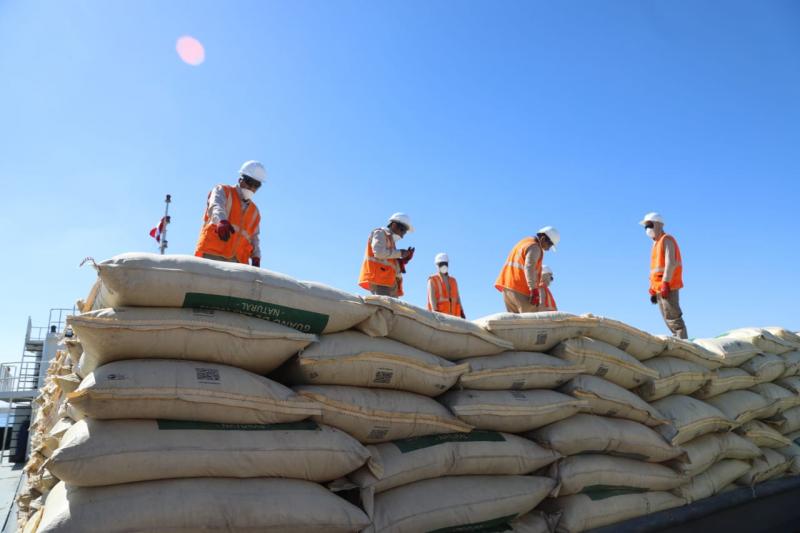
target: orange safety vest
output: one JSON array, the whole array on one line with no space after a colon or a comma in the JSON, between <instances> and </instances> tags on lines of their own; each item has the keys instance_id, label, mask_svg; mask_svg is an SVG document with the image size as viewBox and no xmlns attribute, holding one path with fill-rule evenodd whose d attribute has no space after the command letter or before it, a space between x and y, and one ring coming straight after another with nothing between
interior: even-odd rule
<instances>
[{"instance_id":1,"label":"orange safety vest","mask_svg":"<svg viewBox=\"0 0 800 533\"><path fill-rule=\"evenodd\" d=\"M534 244L539 245L537 237L526 237L517 243L509 254L503 267L495 283L495 288L500 291L507 289L523 294L530 295L531 293L525 274L525 265L528 248ZM533 285L537 287L541 279L541 272L544 253L542 253L537 261L535 266L536 276Z\"/></svg>"},{"instance_id":2,"label":"orange safety vest","mask_svg":"<svg viewBox=\"0 0 800 533\"><path fill-rule=\"evenodd\" d=\"M427 306L428 310L434 311L460 317L462 314L462 309L456 279L448 275L449 282L446 288L443 277L441 274L436 274L429 277L429 282L433 287L435 302L430 302L430 292L428 298L429 298Z\"/></svg>"},{"instance_id":3,"label":"orange safety vest","mask_svg":"<svg viewBox=\"0 0 800 533\"><path fill-rule=\"evenodd\" d=\"M543 285L539 286L543 294L540 293L540 296L544 296L541 301L541 306L542 310L547 311L553 311L557 310L557 306L552 293L549 288Z\"/></svg>"},{"instance_id":4,"label":"orange safety vest","mask_svg":"<svg viewBox=\"0 0 800 533\"><path fill-rule=\"evenodd\" d=\"M667 234L663 234L654 242L651 254L650 277L650 290L657 293L660 291L666 264L666 256L665 243L668 238L673 242L675 252L675 257L676 265L674 269L672 277L669 281L670 290L676 290L683 287L682 274L682 262L681 253L675 238Z\"/></svg>"},{"instance_id":5,"label":"orange safety vest","mask_svg":"<svg viewBox=\"0 0 800 533\"><path fill-rule=\"evenodd\" d=\"M358 282L359 286L370 291L370 285L375 285L393 287L396 282L398 286L397 296L403 296L401 279L399 275L400 269L400 259L380 259L376 257L372 248L372 232L367 243L364 259L361 268ZM388 235L387 241L390 252L396 250L394 239ZM384 232L388 231L381 228L377 228Z\"/></svg>"},{"instance_id":6,"label":"orange safety vest","mask_svg":"<svg viewBox=\"0 0 800 533\"><path fill-rule=\"evenodd\" d=\"M242 201L235 186L222 185L227 199L225 208L228 222L232 225L235 231L227 241L222 241L217 234L217 224L210 223L208 207L204 215L204 224L201 230L195 252L195 256L201 257L205 254L216 255L245 264L249 262L253 249L252 238L258 229L260 222L260 214L254 202L250 201L247 208L243 213L242 206Z\"/></svg>"}]
</instances>

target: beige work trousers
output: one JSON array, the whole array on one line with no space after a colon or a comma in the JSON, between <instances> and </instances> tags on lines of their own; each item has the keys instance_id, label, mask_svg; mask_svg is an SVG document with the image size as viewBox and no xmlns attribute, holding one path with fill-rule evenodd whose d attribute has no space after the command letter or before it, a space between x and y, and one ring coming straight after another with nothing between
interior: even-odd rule
<instances>
[{"instance_id":1,"label":"beige work trousers","mask_svg":"<svg viewBox=\"0 0 800 533\"><path fill-rule=\"evenodd\" d=\"M659 293L658 298L659 308L667 326L674 336L683 339L687 339L688 335L686 325L684 321L682 311L679 302L679 290L674 290L669 292L667 298L663 298Z\"/></svg>"},{"instance_id":2,"label":"beige work trousers","mask_svg":"<svg viewBox=\"0 0 800 533\"><path fill-rule=\"evenodd\" d=\"M388 296L398 298L398 284L396 280L394 286L387 286L372 284L370 284L370 292L374 295Z\"/></svg>"},{"instance_id":3,"label":"beige work trousers","mask_svg":"<svg viewBox=\"0 0 800 533\"><path fill-rule=\"evenodd\" d=\"M206 259L214 260L218 261L227 262L233 262L235 263L239 261L235 258L225 258L227 257L212 254L204 253L202 257Z\"/></svg>"},{"instance_id":4,"label":"beige work trousers","mask_svg":"<svg viewBox=\"0 0 800 533\"><path fill-rule=\"evenodd\" d=\"M520 313L537 312L541 311L541 306L534 306L530 301L530 296L507 289L503 289L503 298L507 311L513 313Z\"/></svg>"}]
</instances>

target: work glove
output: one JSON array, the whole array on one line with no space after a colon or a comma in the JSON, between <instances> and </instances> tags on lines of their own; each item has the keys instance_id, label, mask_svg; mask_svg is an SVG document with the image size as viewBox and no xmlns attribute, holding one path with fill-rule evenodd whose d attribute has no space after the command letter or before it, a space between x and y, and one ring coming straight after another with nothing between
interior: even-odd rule
<instances>
[{"instance_id":1,"label":"work glove","mask_svg":"<svg viewBox=\"0 0 800 533\"><path fill-rule=\"evenodd\" d=\"M535 306L539 306L540 302L539 290L537 289L533 289L531 293L530 303Z\"/></svg>"},{"instance_id":2,"label":"work glove","mask_svg":"<svg viewBox=\"0 0 800 533\"><path fill-rule=\"evenodd\" d=\"M667 282L662 282L661 287L660 294L662 298L667 298L669 294L670 290L669 283Z\"/></svg>"},{"instance_id":3,"label":"work glove","mask_svg":"<svg viewBox=\"0 0 800 533\"><path fill-rule=\"evenodd\" d=\"M260 257L253 257L252 256L251 261L252 266L256 267L260 267Z\"/></svg>"},{"instance_id":4,"label":"work glove","mask_svg":"<svg viewBox=\"0 0 800 533\"><path fill-rule=\"evenodd\" d=\"M406 254L403 260L406 264L407 263L411 261L414 255L415 249L414 247L410 247L406 250Z\"/></svg>"},{"instance_id":5,"label":"work glove","mask_svg":"<svg viewBox=\"0 0 800 533\"><path fill-rule=\"evenodd\" d=\"M650 302L653 304L657 304L657 295L655 294L651 294L650 297Z\"/></svg>"},{"instance_id":6,"label":"work glove","mask_svg":"<svg viewBox=\"0 0 800 533\"><path fill-rule=\"evenodd\" d=\"M235 230L228 220L221 220L217 226L217 233L219 237L222 241L227 242L232 234L235 233Z\"/></svg>"}]
</instances>

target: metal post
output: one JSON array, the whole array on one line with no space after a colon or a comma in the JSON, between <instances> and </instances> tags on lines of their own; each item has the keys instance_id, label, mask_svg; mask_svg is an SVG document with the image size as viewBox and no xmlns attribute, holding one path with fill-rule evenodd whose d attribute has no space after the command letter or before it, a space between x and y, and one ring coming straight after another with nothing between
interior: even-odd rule
<instances>
[{"instance_id":1,"label":"metal post","mask_svg":"<svg viewBox=\"0 0 800 533\"><path fill-rule=\"evenodd\" d=\"M167 235L167 227L170 222L170 218L168 213L169 209L169 205L171 202L171 195L167 193L165 200L165 207L164 224L163 231L161 235L160 254L163 256L168 245L166 237Z\"/></svg>"}]
</instances>

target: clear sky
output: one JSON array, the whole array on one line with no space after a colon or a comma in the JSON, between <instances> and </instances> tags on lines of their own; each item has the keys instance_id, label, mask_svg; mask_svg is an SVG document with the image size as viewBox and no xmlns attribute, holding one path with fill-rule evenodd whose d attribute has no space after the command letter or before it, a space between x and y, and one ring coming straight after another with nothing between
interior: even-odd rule
<instances>
[{"instance_id":1,"label":"clear sky","mask_svg":"<svg viewBox=\"0 0 800 533\"><path fill-rule=\"evenodd\" d=\"M0 360L19 359L27 316L41 324L50 307L69 306L88 291L95 273L77 265L87 255L99 260L126 251L157 251L148 233L162 215L164 194L173 194L169 253L193 253L208 189L218 183L234 183L239 165L248 158L264 161L270 178L255 197L263 215L263 266L302 279L319 281L360 294L356 280L368 233L395 211L409 212L418 230L401 243L418 248L406 279L407 301L424 306L426 281L436 252L447 251L470 319L504 310L493 282L511 246L547 223L561 229L562 245L544 261L555 270L554 294L561 310L610 316L655 333L668 332L647 297L650 242L637 222L646 211L660 210L683 250L686 288L680 293L690 336L700 337L747 325L780 325L800 330L797 221L800 196L800 3L793 1L439 1L133 2L0 1L0 173L4 194L2 228L6 260L1 263ZM205 45L205 62L195 67L180 61L174 46L186 34Z\"/></svg>"}]
</instances>

